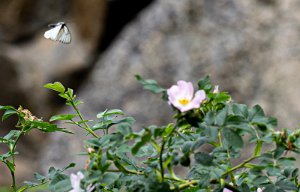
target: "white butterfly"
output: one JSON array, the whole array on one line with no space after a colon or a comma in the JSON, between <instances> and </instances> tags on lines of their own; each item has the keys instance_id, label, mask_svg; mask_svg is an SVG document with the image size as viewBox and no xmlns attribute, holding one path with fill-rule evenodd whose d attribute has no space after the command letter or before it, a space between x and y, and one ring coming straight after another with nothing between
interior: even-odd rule
<instances>
[{"instance_id":1,"label":"white butterfly","mask_svg":"<svg viewBox=\"0 0 300 192\"><path fill-rule=\"evenodd\" d=\"M58 41L65 44L69 44L71 41L71 36L70 32L68 28L64 22L59 22L56 24L51 24L47 26L51 27L53 28L49 30L44 33L44 37L47 39L53 40L54 41Z\"/></svg>"}]
</instances>

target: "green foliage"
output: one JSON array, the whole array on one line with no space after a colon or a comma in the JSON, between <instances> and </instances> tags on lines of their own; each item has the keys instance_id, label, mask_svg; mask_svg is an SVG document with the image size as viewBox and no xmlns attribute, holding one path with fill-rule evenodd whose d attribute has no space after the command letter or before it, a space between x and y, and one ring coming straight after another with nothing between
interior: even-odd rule
<instances>
[{"instance_id":1,"label":"green foliage","mask_svg":"<svg viewBox=\"0 0 300 192\"><path fill-rule=\"evenodd\" d=\"M67 105L72 106L75 112L70 114L60 114L50 117L50 122L62 121L66 123L76 125L92 137L83 142L88 151L83 154L88 158L87 166L80 171L85 176L77 181L81 191L104 191L115 192L119 191L138 192L180 192L178 191L188 192L223 191L224 187L229 190L242 192L255 191L259 188L265 191L300 191L300 186L298 180L298 170L294 165L297 159L290 155L300 153L300 130L292 131L286 129L276 132L277 122L275 118L266 116L262 108L258 105L251 107L233 102L229 94L225 92L221 92L211 83L209 75L198 81L198 89L205 91L206 99L198 107L185 112L181 112L173 106L175 113L173 122L163 126L152 125L133 132L134 118L126 116L126 113L119 109L106 110L97 114L97 120L95 121L85 119L77 107L82 102L77 99L72 89L66 88L59 82L45 84L46 88L56 91L61 98L65 99ZM17 109L10 106L0 106L0 110L3 110L2 121L15 114L19 119L15 130L10 131L6 136L0 138L0 142L8 147L9 152L0 155L0 159L10 169L11 173L15 172L14 158L16 154L16 144L21 136L35 128L45 132L52 132L57 131L70 132L35 117L27 110L21 108ZM71 164L62 170L51 168L46 176L35 173L36 182L26 182L23 187L17 188L14 183L13 191L23 191L47 183L50 191L60 192L69 191L74 188L69 175L63 174L64 170L75 165ZM144 88L156 94L162 94L163 100L167 100L167 89L160 87L156 81L143 79L137 75L137 80L142 84ZM249 152L247 158L241 159L241 154L245 149ZM187 174L178 176L178 167L185 170ZM248 147L251 142L254 148Z\"/></svg>"}]
</instances>

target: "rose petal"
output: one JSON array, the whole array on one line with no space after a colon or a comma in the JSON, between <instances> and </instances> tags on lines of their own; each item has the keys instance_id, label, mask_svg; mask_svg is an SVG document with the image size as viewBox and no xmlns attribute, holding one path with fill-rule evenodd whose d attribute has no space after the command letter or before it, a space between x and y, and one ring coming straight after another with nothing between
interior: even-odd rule
<instances>
[{"instance_id":1,"label":"rose petal","mask_svg":"<svg viewBox=\"0 0 300 192\"><path fill-rule=\"evenodd\" d=\"M180 90L180 93L178 93L178 97L183 98L190 100L193 98L194 91L193 86L191 82L187 82L180 80L182 81L179 81L177 82L179 90Z\"/></svg>"},{"instance_id":2,"label":"rose petal","mask_svg":"<svg viewBox=\"0 0 300 192\"><path fill-rule=\"evenodd\" d=\"M195 105L195 108L199 108L201 103L206 99L206 96L205 91L201 90L200 90L196 92L195 96L191 102L194 107Z\"/></svg>"}]
</instances>

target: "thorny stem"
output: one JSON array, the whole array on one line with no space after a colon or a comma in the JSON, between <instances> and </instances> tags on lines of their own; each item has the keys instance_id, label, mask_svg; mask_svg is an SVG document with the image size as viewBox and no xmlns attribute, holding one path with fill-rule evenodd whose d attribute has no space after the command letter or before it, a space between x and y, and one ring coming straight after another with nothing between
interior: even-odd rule
<instances>
[{"instance_id":1,"label":"thorny stem","mask_svg":"<svg viewBox=\"0 0 300 192\"><path fill-rule=\"evenodd\" d=\"M229 174L232 182L234 186L236 186L236 182L233 172L230 172ZM231 158L229 148L227 151L228 159L227 159L230 165L231 167L232 165L230 161Z\"/></svg>"},{"instance_id":2,"label":"thorny stem","mask_svg":"<svg viewBox=\"0 0 300 192\"><path fill-rule=\"evenodd\" d=\"M180 184L177 188L177 189L182 190L189 187L193 187L197 186L197 185L199 182L199 180L191 180L186 182L182 184ZM228 190L229 189L234 192L238 192L238 190L232 186L228 184L225 184L225 186ZM210 183L212 184L216 184L220 182L217 180L211 180ZM170 188L171 190L175 190L176 188L175 186L171 186Z\"/></svg>"},{"instance_id":3,"label":"thorny stem","mask_svg":"<svg viewBox=\"0 0 300 192\"><path fill-rule=\"evenodd\" d=\"M191 181L184 183L178 186L178 190L179 188L180 190L185 188L194 186L200 181L196 180L191 180ZM176 188L173 186L172 185L171 190L174 190Z\"/></svg>"},{"instance_id":4,"label":"thorny stem","mask_svg":"<svg viewBox=\"0 0 300 192\"><path fill-rule=\"evenodd\" d=\"M78 115L80 119L83 123L86 131L87 131L92 135L97 138L99 138L99 136L95 134L95 133L84 120L82 115L80 111L79 111L77 107L74 103L74 101L71 101L71 104L74 109Z\"/></svg>"},{"instance_id":5,"label":"thorny stem","mask_svg":"<svg viewBox=\"0 0 300 192\"><path fill-rule=\"evenodd\" d=\"M129 170L124 168L126 173L129 174L141 175L145 175L146 174L141 171L139 171ZM173 176L171 177L169 177L165 176L164 178L168 180L171 180L180 182L184 183L188 182L188 181L178 178L179 177L174 178ZM118 173L123 171L113 169L110 169L106 171L109 172L111 172Z\"/></svg>"},{"instance_id":6,"label":"thorny stem","mask_svg":"<svg viewBox=\"0 0 300 192\"><path fill-rule=\"evenodd\" d=\"M164 147L166 142L164 138L163 138L160 150L159 159L159 161L161 174L162 183L164 180L164 174L163 161L162 157L163 155Z\"/></svg>"},{"instance_id":7,"label":"thorny stem","mask_svg":"<svg viewBox=\"0 0 300 192\"><path fill-rule=\"evenodd\" d=\"M11 186L13 189L13 191L17 191L16 183L15 174L15 151L17 143L23 133L23 132L22 130L16 139L11 149L10 148L10 153L11 153L13 169L6 163L5 163L8 167L10 171L12 178L12 186Z\"/></svg>"},{"instance_id":8,"label":"thorny stem","mask_svg":"<svg viewBox=\"0 0 300 192\"><path fill-rule=\"evenodd\" d=\"M245 160L245 161L238 165L230 169L224 173L223 173L222 177L227 176L225 175L229 174L238 169L241 168L249 162L259 157L260 156L253 156L249 158Z\"/></svg>"}]
</instances>

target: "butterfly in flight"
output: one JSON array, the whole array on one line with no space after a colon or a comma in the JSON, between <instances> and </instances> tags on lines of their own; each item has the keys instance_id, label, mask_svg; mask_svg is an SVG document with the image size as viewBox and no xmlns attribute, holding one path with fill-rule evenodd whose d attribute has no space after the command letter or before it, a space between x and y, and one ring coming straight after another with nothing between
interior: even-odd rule
<instances>
[{"instance_id":1,"label":"butterfly in flight","mask_svg":"<svg viewBox=\"0 0 300 192\"><path fill-rule=\"evenodd\" d=\"M67 26L64 22L59 22L56 24L51 24L47 26L51 27L53 27L52 28L44 33L44 37L47 39L53 40L54 41L58 41L65 44L69 44L71 41L71 36L70 31Z\"/></svg>"}]
</instances>

